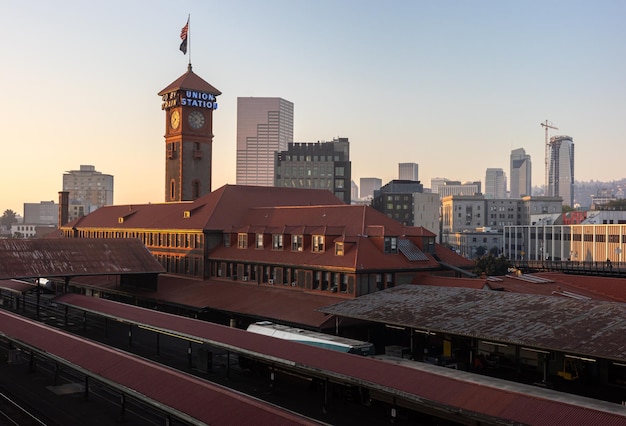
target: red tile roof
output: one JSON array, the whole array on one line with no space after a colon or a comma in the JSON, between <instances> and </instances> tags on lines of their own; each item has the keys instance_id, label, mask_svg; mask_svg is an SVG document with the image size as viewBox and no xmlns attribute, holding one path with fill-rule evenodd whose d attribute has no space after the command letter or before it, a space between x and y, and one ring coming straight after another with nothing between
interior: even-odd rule
<instances>
[{"instance_id":1,"label":"red tile roof","mask_svg":"<svg viewBox=\"0 0 626 426\"><path fill-rule=\"evenodd\" d=\"M341 204L340 200L327 190L263 187L234 185L226 185L194 201L170 203L105 206L65 226L78 228L147 229L228 230L233 226L246 223L243 218L251 207L269 207L291 205L324 205ZM186 212L190 212L189 217L184 217Z\"/></svg>"},{"instance_id":2,"label":"red tile roof","mask_svg":"<svg viewBox=\"0 0 626 426\"><path fill-rule=\"evenodd\" d=\"M361 205L313 205L305 206L292 204L274 208L251 208L241 217L242 224L271 226L272 227L291 226L295 227L306 226L300 233L312 234L316 231L341 232L339 235L364 236L423 236L436 237L433 233L421 227L407 227L370 207Z\"/></svg>"},{"instance_id":3,"label":"red tile roof","mask_svg":"<svg viewBox=\"0 0 626 426\"><path fill-rule=\"evenodd\" d=\"M383 236L392 236L401 239L408 238L424 252L423 237L434 239L436 235L422 227L407 227L368 206L344 204L329 191L325 190L227 185L192 202L115 206L103 207L67 226L77 229L127 229L184 230L259 233L279 233L295 235L312 235L317 233L328 236L325 253L311 253L310 249L295 253L287 249L280 253L278 263L276 251L271 250L271 245L265 250L219 247L209 254L212 259L232 259L290 265L325 266L365 270L440 269L441 265L430 254L419 260L409 260L404 254L383 254ZM451 251L437 248L437 252L447 263L464 269L474 264ZM343 256L335 256L332 244L335 240L355 243L346 245Z\"/></svg>"},{"instance_id":4,"label":"red tile roof","mask_svg":"<svg viewBox=\"0 0 626 426\"><path fill-rule=\"evenodd\" d=\"M189 89L190 90L195 90L215 95L221 95L221 92L196 74L191 69L191 65L188 66L188 71L172 83L158 93L159 96L173 91Z\"/></svg>"}]
</instances>

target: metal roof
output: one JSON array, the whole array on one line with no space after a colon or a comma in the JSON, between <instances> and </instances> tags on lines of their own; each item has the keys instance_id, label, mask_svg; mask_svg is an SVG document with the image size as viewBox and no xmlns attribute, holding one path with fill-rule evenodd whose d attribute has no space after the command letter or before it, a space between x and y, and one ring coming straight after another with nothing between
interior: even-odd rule
<instances>
[{"instance_id":1,"label":"metal roof","mask_svg":"<svg viewBox=\"0 0 626 426\"><path fill-rule=\"evenodd\" d=\"M164 272L163 268L139 239L64 239L0 239L0 278L59 277L87 275L148 274L155 274Z\"/></svg>"},{"instance_id":2,"label":"metal roof","mask_svg":"<svg viewBox=\"0 0 626 426\"><path fill-rule=\"evenodd\" d=\"M210 310L237 314L259 319L266 319L310 328L321 329L334 327L334 317L318 312L318 308L334 304L341 299L333 294L314 294L303 292L298 289L277 284L276 286L261 286L248 282L217 280L201 280L190 277L162 274L158 278L158 289L154 291L143 289L134 289L130 292L120 288L113 276L93 277L80 277L73 279L72 283L77 286L97 289L104 292L119 293L158 304L163 303L197 311Z\"/></svg>"},{"instance_id":3,"label":"metal roof","mask_svg":"<svg viewBox=\"0 0 626 426\"><path fill-rule=\"evenodd\" d=\"M18 280L0 280L0 289L7 290L14 293L19 293L21 294L26 292L37 288L37 284Z\"/></svg>"},{"instance_id":4,"label":"metal roof","mask_svg":"<svg viewBox=\"0 0 626 426\"><path fill-rule=\"evenodd\" d=\"M276 365L302 373L370 388L416 404L471 419L494 423L570 425L575 424L598 425L622 425L626 420L626 409L620 405L492 378L488 378L465 372L413 362L410 367L402 364L328 350L257 334L237 329L103 299L72 294L66 294L54 300L60 303L89 312L112 317L173 335L203 341L213 346L267 360Z\"/></svg>"},{"instance_id":5,"label":"metal roof","mask_svg":"<svg viewBox=\"0 0 626 426\"><path fill-rule=\"evenodd\" d=\"M318 309L320 312L357 319L442 333L446 333L513 344L626 362L626 304L592 300L581 300L569 298L467 289L404 285Z\"/></svg>"},{"instance_id":6,"label":"metal roof","mask_svg":"<svg viewBox=\"0 0 626 426\"><path fill-rule=\"evenodd\" d=\"M251 418L258 424L318 424L312 420L223 387L159 364L150 362L130 354L95 343L4 311L0 311L0 334L9 338L30 349L41 352L57 361L80 371L122 392L194 424L249 424Z\"/></svg>"}]
</instances>

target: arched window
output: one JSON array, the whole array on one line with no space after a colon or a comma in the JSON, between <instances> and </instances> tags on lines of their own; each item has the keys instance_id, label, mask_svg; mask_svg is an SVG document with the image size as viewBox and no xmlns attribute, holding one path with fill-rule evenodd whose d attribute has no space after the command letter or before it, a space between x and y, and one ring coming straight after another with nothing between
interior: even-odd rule
<instances>
[{"instance_id":1,"label":"arched window","mask_svg":"<svg viewBox=\"0 0 626 426\"><path fill-rule=\"evenodd\" d=\"M200 197L200 181L196 179L192 181L192 199L196 199Z\"/></svg>"},{"instance_id":2,"label":"arched window","mask_svg":"<svg viewBox=\"0 0 626 426\"><path fill-rule=\"evenodd\" d=\"M175 199L176 192L175 187L176 187L176 183L174 179L173 178L170 182L170 199L173 200Z\"/></svg>"}]
</instances>

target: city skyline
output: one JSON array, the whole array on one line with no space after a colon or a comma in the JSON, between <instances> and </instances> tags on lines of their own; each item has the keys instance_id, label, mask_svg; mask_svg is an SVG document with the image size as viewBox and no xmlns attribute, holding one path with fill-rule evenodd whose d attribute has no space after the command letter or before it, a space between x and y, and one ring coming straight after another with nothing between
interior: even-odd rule
<instances>
[{"instance_id":1,"label":"city skyline","mask_svg":"<svg viewBox=\"0 0 626 426\"><path fill-rule=\"evenodd\" d=\"M487 167L507 168L510 150L523 147L538 165L544 160L544 131L539 124L547 119L560 129L550 131L550 136L568 134L577 141L576 179L609 181L623 178L618 155L603 155L603 167L597 167L597 152L619 149L626 127L620 113L626 109L625 61L621 45L626 32L620 22L626 7L621 1L602 1L593 3L529 2L521 4L482 2L478 4L399 2L390 7L377 2L317 2L313 4L285 1L258 4L247 2L185 2L175 12L169 3L154 4L110 2L85 6L75 0L52 4L39 2L3 4L1 48L5 65L0 71L5 87L0 113L4 120L1 210L22 211L23 204L57 199L64 172L82 164L91 164L116 177L115 204L161 202L163 191L164 114L157 91L185 72L190 57L196 73L223 92L214 115L214 153L213 188L235 183L236 159L236 103L238 97L280 97L294 102L294 142L310 142L344 136L351 140L352 180L375 176L387 183L396 177L398 162L418 162L422 183L439 176L466 181L481 180ZM191 17L188 55L179 52L179 35L189 13ZM532 182L544 182L543 167L534 167Z\"/></svg>"}]
</instances>

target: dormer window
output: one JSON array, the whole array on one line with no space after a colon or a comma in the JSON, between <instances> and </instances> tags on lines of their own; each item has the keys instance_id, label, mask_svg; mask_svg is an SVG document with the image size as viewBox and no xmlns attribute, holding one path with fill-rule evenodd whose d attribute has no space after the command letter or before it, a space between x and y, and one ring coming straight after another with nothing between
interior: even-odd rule
<instances>
[{"instance_id":1,"label":"dormer window","mask_svg":"<svg viewBox=\"0 0 626 426\"><path fill-rule=\"evenodd\" d=\"M325 237L322 235L313 235L313 239L312 250L314 252L324 252L324 245Z\"/></svg>"},{"instance_id":2,"label":"dormer window","mask_svg":"<svg viewBox=\"0 0 626 426\"><path fill-rule=\"evenodd\" d=\"M237 247L240 249L246 249L248 244L247 237L248 237L246 233L238 233L238 240Z\"/></svg>"},{"instance_id":3,"label":"dormer window","mask_svg":"<svg viewBox=\"0 0 626 426\"><path fill-rule=\"evenodd\" d=\"M264 235L261 233L257 233L256 236L256 242L255 247L258 249L262 249L264 245L263 243L264 241Z\"/></svg>"},{"instance_id":4,"label":"dormer window","mask_svg":"<svg viewBox=\"0 0 626 426\"><path fill-rule=\"evenodd\" d=\"M301 235L293 235L292 238L292 251L302 251L303 249L303 236Z\"/></svg>"},{"instance_id":5,"label":"dormer window","mask_svg":"<svg viewBox=\"0 0 626 426\"><path fill-rule=\"evenodd\" d=\"M344 243L342 242L336 242L335 245L335 255L338 256L343 256L344 254Z\"/></svg>"},{"instance_id":6,"label":"dormer window","mask_svg":"<svg viewBox=\"0 0 626 426\"><path fill-rule=\"evenodd\" d=\"M231 234L229 233L224 233L223 236L223 243L224 247L230 247L231 243Z\"/></svg>"},{"instance_id":7,"label":"dormer window","mask_svg":"<svg viewBox=\"0 0 626 426\"><path fill-rule=\"evenodd\" d=\"M385 237L384 240L384 253L397 253L397 237Z\"/></svg>"},{"instance_id":8,"label":"dormer window","mask_svg":"<svg viewBox=\"0 0 626 426\"><path fill-rule=\"evenodd\" d=\"M283 250L283 235L281 234L273 234L272 237L272 249L275 250Z\"/></svg>"}]
</instances>

